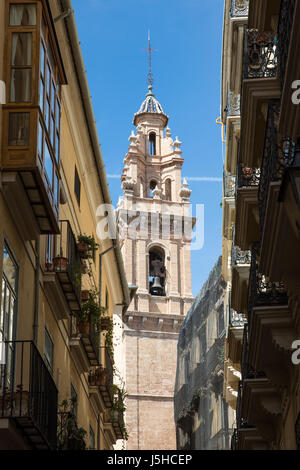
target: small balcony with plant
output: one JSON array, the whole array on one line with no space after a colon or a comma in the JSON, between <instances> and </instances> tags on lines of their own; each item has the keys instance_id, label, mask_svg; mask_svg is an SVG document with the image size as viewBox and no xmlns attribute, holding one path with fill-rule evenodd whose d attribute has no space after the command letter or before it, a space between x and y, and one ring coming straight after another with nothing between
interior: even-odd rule
<instances>
[{"instance_id":1,"label":"small balcony with plant","mask_svg":"<svg viewBox=\"0 0 300 470\"><path fill-rule=\"evenodd\" d=\"M250 268L251 258L251 252L248 250L243 250L238 246L232 245L231 261L232 267L232 285L231 304L233 309L238 312L247 315L247 305L248 285Z\"/></svg>"},{"instance_id":2,"label":"small balcony with plant","mask_svg":"<svg viewBox=\"0 0 300 470\"><path fill-rule=\"evenodd\" d=\"M84 365L84 371L88 372L91 366L96 367L100 365L100 341L101 323L105 317L107 309L99 305L98 295L97 291L89 291L89 295L88 299L82 302L80 310L79 310L71 315L71 319L70 344L73 351L81 356L80 362Z\"/></svg>"},{"instance_id":3,"label":"small balcony with plant","mask_svg":"<svg viewBox=\"0 0 300 470\"><path fill-rule=\"evenodd\" d=\"M243 76L241 105L241 123L240 150L241 161L245 167L252 168L260 168L265 136L265 118L262 112L267 106L270 99L279 99L281 94L278 70L278 41L275 33L271 33L261 32L256 29L248 29L245 26L244 35Z\"/></svg>"},{"instance_id":4,"label":"small balcony with plant","mask_svg":"<svg viewBox=\"0 0 300 470\"><path fill-rule=\"evenodd\" d=\"M86 450L86 443L87 431L83 428L78 426L76 413L77 405L77 399L72 397L71 399L62 401L62 402L59 406L58 416L57 437L57 450L78 451Z\"/></svg>"},{"instance_id":5,"label":"small balcony with plant","mask_svg":"<svg viewBox=\"0 0 300 470\"><path fill-rule=\"evenodd\" d=\"M44 282L46 293L59 319L68 319L71 313L81 312L81 279L82 275L81 268L81 260L77 246L76 239L68 220L60 220L60 235L53 237L49 240L49 244L51 244L45 265Z\"/></svg>"},{"instance_id":6,"label":"small balcony with plant","mask_svg":"<svg viewBox=\"0 0 300 470\"><path fill-rule=\"evenodd\" d=\"M260 168L248 168L239 163L237 169L236 205L235 243L244 250L249 250L253 242L259 239L259 221L258 198L258 192L260 177Z\"/></svg>"},{"instance_id":7,"label":"small balcony with plant","mask_svg":"<svg viewBox=\"0 0 300 470\"><path fill-rule=\"evenodd\" d=\"M99 246L98 242L97 244L93 235L80 234L77 238L77 248L80 255L80 258L84 260L87 259L94 259L96 251L97 251Z\"/></svg>"},{"instance_id":8,"label":"small balcony with plant","mask_svg":"<svg viewBox=\"0 0 300 470\"><path fill-rule=\"evenodd\" d=\"M57 411L58 401L58 392L56 386L47 366L34 343L30 341L4 341L0 346L0 449L56 450Z\"/></svg>"},{"instance_id":9,"label":"small balcony with plant","mask_svg":"<svg viewBox=\"0 0 300 470\"><path fill-rule=\"evenodd\" d=\"M125 402L127 395L127 393L124 388L113 385L112 390L113 396L113 400L112 407L108 410L106 415L108 420L112 425L117 439L121 439L128 440L128 435L124 419L124 414L126 410Z\"/></svg>"}]
</instances>

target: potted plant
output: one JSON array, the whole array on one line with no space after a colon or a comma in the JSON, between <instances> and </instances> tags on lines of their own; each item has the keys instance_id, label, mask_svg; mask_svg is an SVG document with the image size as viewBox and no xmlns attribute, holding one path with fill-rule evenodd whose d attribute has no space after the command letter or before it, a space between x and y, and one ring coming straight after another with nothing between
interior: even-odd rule
<instances>
[{"instance_id":1,"label":"potted plant","mask_svg":"<svg viewBox=\"0 0 300 470\"><path fill-rule=\"evenodd\" d=\"M54 271L59 272L65 272L67 269L68 263L68 259L60 254L59 254L53 258L53 265Z\"/></svg>"},{"instance_id":2,"label":"potted plant","mask_svg":"<svg viewBox=\"0 0 300 470\"><path fill-rule=\"evenodd\" d=\"M48 261L46 262L45 263L45 267L46 271L52 271L53 267L53 263Z\"/></svg>"},{"instance_id":3,"label":"potted plant","mask_svg":"<svg viewBox=\"0 0 300 470\"><path fill-rule=\"evenodd\" d=\"M84 328L87 328L87 323L92 323L98 330L100 325L100 319L103 313L106 309L100 306L98 300L98 291L89 291L89 299L82 304L81 310L78 314L78 326L80 323L83 327L84 322Z\"/></svg>"},{"instance_id":4,"label":"potted plant","mask_svg":"<svg viewBox=\"0 0 300 470\"><path fill-rule=\"evenodd\" d=\"M78 237L78 241L77 246L79 253L82 259L86 259L90 257L93 257L94 252L97 250L99 245L97 244L93 235L89 236L80 234Z\"/></svg>"},{"instance_id":5,"label":"potted plant","mask_svg":"<svg viewBox=\"0 0 300 470\"><path fill-rule=\"evenodd\" d=\"M89 374L89 383L90 385L99 386L103 386L106 384L107 370L107 369L100 366L101 367L97 367L95 370L91 370Z\"/></svg>"},{"instance_id":6,"label":"potted plant","mask_svg":"<svg viewBox=\"0 0 300 470\"><path fill-rule=\"evenodd\" d=\"M81 293L81 301L84 302L89 300L89 290L82 290Z\"/></svg>"},{"instance_id":7,"label":"potted plant","mask_svg":"<svg viewBox=\"0 0 300 470\"><path fill-rule=\"evenodd\" d=\"M111 328L112 324L112 321L110 317L108 316L102 316L104 317L100 317L100 326L101 330L106 331L107 331Z\"/></svg>"},{"instance_id":8,"label":"potted plant","mask_svg":"<svg viewBox=\"0 0 300 470\"><path fill-rule=\"evenodd\" d=\"M114 360L114 358L113 360L114 354L113 335L113 322L111 321L108 326L108 329L106 330L105 341L105 345L112 361L113 364Z\"/></svg>"},{"instance_id":9,"label":"potted plant","mask_svg":"<svg viewBox=\"0 0 300 470\"><path fill-rule=\"evenodd\" d=\"M81 427L78 427L76 417L74 413L74 406L78 401L75 399L68 400L64 400L59 406L58 418L57 439L57 450L86 450L86 445L85 440L87 433L85 429Z\"/></svg>"}]
</instances>

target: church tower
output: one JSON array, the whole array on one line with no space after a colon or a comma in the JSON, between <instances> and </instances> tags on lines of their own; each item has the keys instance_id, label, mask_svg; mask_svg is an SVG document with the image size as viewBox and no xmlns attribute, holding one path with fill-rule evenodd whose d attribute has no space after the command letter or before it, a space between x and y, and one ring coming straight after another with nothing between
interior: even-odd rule
<instances>
[{"instance_id":1,"label":"church tower","mask_svg":"<svg viewBox=\"0 0 300 470\"><path fill-rule=\"evenodd\" d=\"M176 450L176 441L173 404L176 368L178 335L181 323L193 302L191 286L191 263L190 254L191 232L195 220L190 217L190 197L191 193L186 180L182 181L181 170L183 163L181 144L177 136L174 141L168 123L168 118L152 91L151 67L150 69L148 93L139 110L134 116L133 123L136 129L129 138L130 145L124 160L124 170L121 178L124 195L119 200L117 212L120 230L120 239L128 282L132 287L136 286L136 293L125 316L124 345L126 387L128 394L126 416L126 423L129 439L126 446L127 450L141 450L151 449Z\"/></svg>"}]
</instances>

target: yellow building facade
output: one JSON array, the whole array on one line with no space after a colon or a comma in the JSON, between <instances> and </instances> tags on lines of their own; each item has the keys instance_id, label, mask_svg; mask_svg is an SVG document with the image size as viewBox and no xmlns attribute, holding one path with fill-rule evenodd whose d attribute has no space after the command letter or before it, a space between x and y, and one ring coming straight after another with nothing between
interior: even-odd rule
<instances>
[{"instance_id":1,"label":"yellow building facade","mask_svg":"<svg viewBox=\"0 0 300 470\"><path fill-rule=\"evenodd\" d=\"M0 274L2 278L2 294L0 298L0 449L40 449L71 448L112 449L117 440L125 437L123 400L120 374L113 359L114 338L113 322L122 330L122 316L131 300L118 240L98 239L96 226L101 219L96 213L100 205L111 203L79 41L70 1L16 1L0 0L0 129Z\"/></svg>"}]
</instances>

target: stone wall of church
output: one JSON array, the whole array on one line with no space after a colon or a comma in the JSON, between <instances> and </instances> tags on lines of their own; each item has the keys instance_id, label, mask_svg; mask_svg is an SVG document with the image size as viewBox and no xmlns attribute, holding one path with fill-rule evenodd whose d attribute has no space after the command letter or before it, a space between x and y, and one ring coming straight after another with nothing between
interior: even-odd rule
<instances>
[{"instance_id":1,"label":"stone wall of church","mask_svg":"<svg viewBox=\"0 0 300 470\"><path fill-rule=\"evenodd\" d=\"M175 424L173 419L174 409L173 405L175 381L177 348L178 334L165 332L139 330L127 327L125 332L126 342L126 379L128 396L127 403L126 420L129 437L126 448L130 450L176 450L176 439Z\"/></svg>"}]
</instances>

